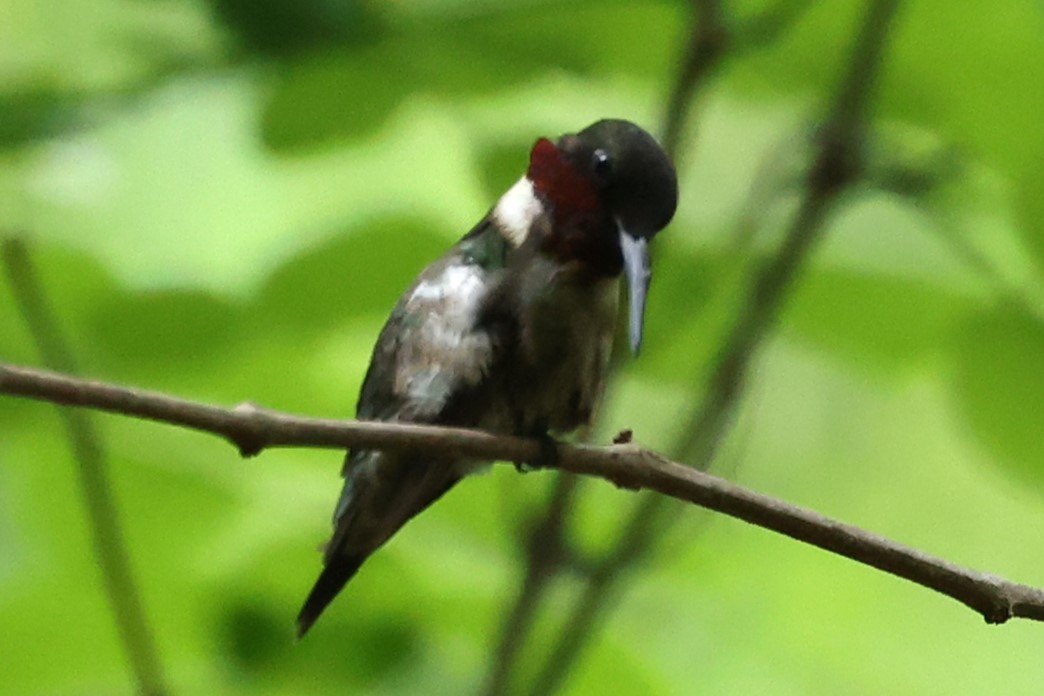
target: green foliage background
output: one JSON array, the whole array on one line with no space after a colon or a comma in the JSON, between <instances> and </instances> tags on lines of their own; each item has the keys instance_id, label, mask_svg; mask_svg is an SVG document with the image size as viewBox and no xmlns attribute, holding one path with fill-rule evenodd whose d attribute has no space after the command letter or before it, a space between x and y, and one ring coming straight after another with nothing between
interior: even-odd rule
<instances>
[{"instance_id":1,"label":"green foliage background","mask_svg":"<svg viewBox=\"0 0 1044 696\"><path fill-rule=\"evenodd\" d=\"M690 10L681 2L405 2L181 0L5 0L0 6L0 231L28 239L63 327L89 375L230 405L244 399L304 414L349 417L376 333L397 295L423 264L461 235L523 170L530 142L615 115L658 128L688 29ZM874 108L869 179L835 215L763 356L717 470L749 486L860 525L954 561L1041 587L1044 575L1044 5L1034 0L963 3L911 0L900 11ZM374 556L305 642L292 644L292 619L319 566L317 553L339 485L337 452L274 451L246 462L217 440L157 425L98 415L140 585L170 681L183 694L470 693L481 683L500 624L520 583L519 529L542 505L552 474L518 475L508 466L468 481ZM567 693L1037 694L1044 680L1044 627L1026 621L993 628L954 601L736 521L692 511L664 538L654 563L633 574L565 687ZM599 438L628 426L647 447L667 448L699 393L707 365L743 298L752 260L770 253L799 193L795 179L809 125L830 98L865 3L812 3L775 42L731 56L701 99L685 139L679 216L659 241L645 353L625 366L607 404ZM50 406L0 398L0 693L105 694L132 690L100 582L66 440ZM580 513L584 543L603 547L630 510L632 494L590 481ZM0 359L31 364L39 361L5 284L0 283ZM556 585L547 615L564 613L577 589L569 579ZM738 20L756 16L774 1L739 0L725 5ZM557 627L546 616L537 643L549 645ZM535 648L522 661L523 680L540 655Z\"/></svg>"}]
</instances>

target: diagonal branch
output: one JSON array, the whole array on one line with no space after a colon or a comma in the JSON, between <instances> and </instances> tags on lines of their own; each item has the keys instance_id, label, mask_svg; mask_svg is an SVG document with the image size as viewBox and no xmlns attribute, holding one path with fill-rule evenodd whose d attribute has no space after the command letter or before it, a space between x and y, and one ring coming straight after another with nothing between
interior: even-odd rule
<instances>
[{"instance_id":1,"label":"diagonal branch","mask_svg":"<svg viewBox=\"0 0 1044 696\"><path fill-rule=\"evenodd\" d=\"M117 505L108 472L107 456L100 437L86 413L63 409L58 409L77 465L80 492L83 498L95 553L110 606L113 612L126 657L137 681L138 692L144 696L160 696L169 693L159 654L132 571L130 558L120 523ZM47 302L25 246L19 239L0 239L0 258L19 309L44 361L60 369L75 371L75 363Z\"/></svg>"},{"instance_id":2,"label":"diagonal branch","mask_svg":"<svg viewBox=\"0 0 1044 696\"><path fill-rule=\"evenodd\" d=\"M538 606L554 575L562 570L561 556L548 556L537 547L537 541L559 548L564 545L568 530L568 508L562 508L563 490L568 489L572 498L572 484L568 477L560 477L547 505L548 523L540 528L541 538L532 538L526 548L526 565L525 576L518 595L501 630L501 638L490 667L483 693L490 694L508 693L508 682L516 660L533 624ZM692 0L693 17L689 36L676 79L672 81L667 103L661 143L675 161L679 161L683 127L693 121L690 117L698 94L705 89L718 70L729 49L734 45L726 25L721 0ZM570 636L564 634L556 645L565 645L573 652L564 660L552 653L530 693L552 693L560 665L566 665L574 658L582 643L581 639L566 643ZM582 604L598 608L601 599L592 602L585 597L580 600ZM599 587L609 587L609 581L598 581ZM596 578L583 579L591 588ZM570 620L569 625L580 628L582 623Z\"/></svg>"},{"instance_id":3,"label":"diagonal branch","mask_svg":"<svg viewBox=\"0 0 1044 696\"><path fill-rule=\"evenodd\" d=\"M695 0L693 4L694 17L688 43L681 61L680 73L674 81L668 99L662 143L664 148L677 162L683 128L689 120L688 116L697 93L708 85L710 79L729 50L730 38L720 0Z\"/></svg>"},{"instance_id":4,"label":"diagonal branch","mask_svg":"<svg viewBox=\"0 0 1044 696\"><path fill-rule=\"evenodd\" d=\"M740 519L859 562L940 592L978 612L990 623L1002 623L1014 617L1044 621L1044 590L959 566L862 529L745 488L632 445L601 447L559 444L557 468L570 472L602 478L629 490L647 489ZM47 371L0 363L0 393L73 406L80 406L177 425L223 437L235 444L244 455L258 454L263 449L279 446L424 450L445 456L508 461L540 461L542 453L541 443L534 439L498 435L469 429L300 417L245 404L229 409L173 397L158 392L121 387Z\"/></svg>"},{"instance_id":5,"label":"diagonal branch","mask_svg":"<svg viewBox=\"0 0 1044 696\"><path fill-rule=\"evenodd\" d=\"M891 25L900 0L869 0L865 17L823 125L819 131L816 149L806 175L803 198L779 249L759 270L736 322L717 353L707 388L674 452L697 469L708 469L732 424L751 369L766 335L771 331L790 291L824 230L826 220L847 189L857 181L862 169L863 145L868 109ZM574 636L585 636L622 570L641 561L651 550L655 532L673 511L662 497L646 497L635 507L614 546L605 555L603 565L611 570L601 582L589 582L568 621L573 633L558 640L531 694L552 693L559 685L580 648ZM722 33L721 4L716 0L699 0L696 4L708 28L694 31L690 50L709 50L708 65L682 73L682 83L674 95L694 94L683 85L685 79L707 75L720 58L727 39ZM669 120L668 131L676 138L680 126ZM671 108L681 109L683 102L675 101ZM671 111L672 116L682 117L681 111ZM797 15L802 7L795 4Z\"/></svg>"},{"instance_id":6,"label":"diagonal branch","mask_svg":"<svg viewBox=\"0 0 1044 696\"><path fill-rule=\"evenodd\" d=\"M507 693L512 669L523 649L536 617L538 607L556 574L570 563L570 550L567 543L566 524L577 493L579 479L575 474L563 473L558 477L546 508L532 526L525 539L525 569L519 593L501 628L501 635L481 694L496 696Z\"/></svg>"},{"instance_id":7,"label":"diagonal branch","mask_svg":"<svg viewBox=\"0 0 1044 696\"><path fill-rule=\"evenodd\" d=\"M740 21L728 16L722 0L692 0L693 19L687 43L681 58L679 72L672 82L667 100L662 139L663 148L678 162L683 157L683 129L692 128L691 114L700 94L708 88L727 60L763 47L773 42L801 16L812 4L811 0L780 0L748 19Z\"/></svg>"},{"instance_id":8,"label":"diagonal branch","mask_svg":"<svg viewBox=\"0 0 1044 696\"><path fill-rule=\"evenodd\" d=\"M876 78L890 24L898 6L898 0L872 0L845 76L841 82L831 112L818 135L818 147L806 177L805 194L777 254L766 263L756 279L740 316L721 349L709 387L678 451L686 453L686 458L701 467L709 463L736 410L745 381L764 336L774 325L783 303L824 229L827 216L849 187L857 181L862 167L866 110Z\"/></svg>"}]
</instances>

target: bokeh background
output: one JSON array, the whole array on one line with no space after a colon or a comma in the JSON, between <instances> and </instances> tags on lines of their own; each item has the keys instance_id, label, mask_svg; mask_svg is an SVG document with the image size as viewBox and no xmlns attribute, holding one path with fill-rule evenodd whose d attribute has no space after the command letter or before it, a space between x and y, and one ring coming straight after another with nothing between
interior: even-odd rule
<instances>
[{"instance_id":1,"label":"bokeh background","mask_svg":"<svg viewBox=\"0 0 1044 696\"><path fill-rule=\"evenodd\" d=\"M670 118L677 120L681 202L674 224L658 239L645 350L620 366L593 440L631 427L642 444L683 458L675 449L761 263L772 258L801 198L816 127L833 101L870 2L781 0L540 2L301 0L4 0L0 5L0 235L22 239L69 348L87 375L228 405L247 399L301 414L350 417L374 338L396 297L421 267L468 229L522 172L533 139L576 130L605 115L628 118L661 135ZM633 557L604 562L642 498L597 480L562 484L551 471L521 476L505 465L466 482L376 554L303 643L292 642L293 618L315 575L339 481L339 453L275 449L249 461L215 438L118 417L97 415L124 534L168 691L174 694L465 694L488 689L502 633L526 574L528 538L564 485L571 492L562 536L578 557L551 574L517 656L506 664L506 693L761 694L1039 694L1044 683L1044 626L1021 620L994 627L955 602L906 582L736 521L692 509L663 511ZM711 469L751 487L859 525L953 561L1041 587L1044 578L1044 4L1034 0L970 3L900 1L869 108L865 169L834 210L760 346L735 419ZM68 440L52 406L0 397L0 694L123 694L136 690L103 586ZM669 109L694 27L717 17L728 40L681 109ZM42 362L7 283L0 281L0 360L27 364ZM573 611L594 581L606 591L579 632ZM575 654L549 682L546 661L564 635Z\"/></svg>"}]
</instances>

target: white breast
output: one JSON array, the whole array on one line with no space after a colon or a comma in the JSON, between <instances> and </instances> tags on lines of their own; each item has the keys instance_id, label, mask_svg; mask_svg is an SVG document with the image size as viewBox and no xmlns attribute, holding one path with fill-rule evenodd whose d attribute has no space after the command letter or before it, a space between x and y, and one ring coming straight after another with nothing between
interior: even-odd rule
<instances>
[{"instance_id":1,"label":"white breast","mask_svg":"<svg viewBox=\"0 0 1044 696\"><path fill-rule=\"evenodd\" d=\"M535 194L532 182L524 175L501 198L496 205L492 214L496 222L514 247L519 248L525 240L534 222L543 211L543 206Z\"/></svg>"}]
</instances>

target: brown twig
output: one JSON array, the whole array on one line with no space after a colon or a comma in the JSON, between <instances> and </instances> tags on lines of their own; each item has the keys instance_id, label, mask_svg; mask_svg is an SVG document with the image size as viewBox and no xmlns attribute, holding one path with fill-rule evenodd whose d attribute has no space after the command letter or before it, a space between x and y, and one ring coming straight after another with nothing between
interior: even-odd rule
<instances>
[{"instance_id":1,"label":"brown twig","mask_svg":"<svg viewBox=\"0 0 1044 696\"><path fill-rule=\"evenodd\" d=\"M562 472L555 483L549 502L540 519L534 523L525 540L525 571L518 596L501 628L501 636L482 693L492 696L507 694L512 668L522 650L535 618L540 600L557 573L569 564L570 551L566 547L566 522L576 494L579 479L576 475Z\"/></svg>"},{"instance_id":2,"label":"brown twig","mask_svg":"<svg viewBox=\"0 0 1044 696\"><path fill-rule=\"evenodd\" d=\"M653 547L653 535L666 505L656 505L650 514L640 512L662 501L677 503L677 501L661 497L647 491L635 509L634 519L641 520L642 524L628 524L616 540L612 551L598 563L588 577L583 591L577 600L542 668L534 680L528 692L534 696L553 693L562 684L570 669L594 633L593 629L623 577L624 572Z\"/></svg>"},{"instance_id":3,"label":"brown twig","mask_svg":"<svg viewBox=\"0 0 1044 696\"><path fill-rule=\"evenodd\" d=\"M727 51L730 39L722 11L721 0L692 0L694 14L688 40L677 77L672 83L668 100L661 141L665 150L677 161L683 128L688 122L698 93L709 84ZM551 578L561 568L550 563L547 557L538 555L533 538L527 546L525 579L501 632L501 641L492 660L484 694L508 693L507 687L513 663L525 642L541 597ZM559 480L547 506L546 516L557 521L555 525L544 530L543 542L555 546L561 545L567 532L565 511L556 510L559 488L568 484ZM563 662L552 652L536 683L558 681L548 675L548 668ZM590 589L595 577L589 576L584 580ZM565 645L563 637L556 645ZM532 693L542 693L534 688Z\"/></svg>"},{"instance_id":4,"label":"brown twig","mask_svg":"<svg viewBox=\"0 0 1044 696\"><path fill-rule=\"evenodd\" d=\"M825 219L846 189L856 180L862 167L866 107L873 90L888 30L899 0L872 0L847 72L841 81L831 113L819 132L819 144L806 178L805 194L780 248L759 273L741 315L719 353L709 387L680 447L686 458L699 464L709 462L734 413L749 370L763 337L773 325L792 284L799 275L811 250L823 231Z\"/></svg>"},{"instance_id":5,"label":"brown twig","mask_svg":"<svg viewBox=\"0 0 1044 696\"><path fill-rule=\"evenodd\" d=\"M988 623L1001 623L1015 617L1044 621L1044 591L960 566L817 513L753 491L629 444L603 447L560 444L557 469L604 479L624 489L646 489L729 515L879 569L945 594L981 614ZM221 436L233 442L245 456L278 446L415 450L420 449L449 457L505 461L539 461L543 453L541 443L534 439L497 435L475 430L393 423L307 418L260 408L250 404L228 409L145 390L131 389L42 370L0 363L0 393L26 397L66 405L87 407L171 424Z\"/></svg>"},{"instance_id":6,"label":"brown twig","mask_svg":"<svg viewBox=\"0 0 1044 696\"><path fill-rule=\"evenodd\" d=\"M95 553L126 657L135 675L138 693L149 696L159 696L168 693L158 653L134 578L119 519L118 510L108 473L107 457L100 436L85 413L68 409L59 410L75 459ZM7 238L0 240L0 256L17 305L45 363L66 371L75 372L75 362L48 306L25 246L19 239Z\"/></svg>"},{"instance_id":7,"label":"brown twig","mask_svg":"<svg viewBox=\"0 0 1044 696\"><path fill-rule=\"evenodd\" d=\"M890 24L898 6L898 0L871 0L845 75L841 79L833 105L819 133L818 146L806 176L804 197L778 251L759 271L737 321L716 355L707 388L673 452L692 466L703 471L709 467L725 434L729 431L755 357L820 235L829 212L859 175L862 165L866 111L876 78ZM567 622L572 628L570 635L559 638L531 694L550 694L561 682L598 615L598 610L625 568L641 561L652 549L657 530L668 517L670 500L660 497L648 497L636 506L614 546L606 554L603 566L609 569L602 582L589 582ZM721 22L719 3L706 0L697 4L716 22Z\"/></svg>"},{"instance_id":8,"label":"brown twig","mask_svg":"<svg viewBox=\"0 0 1044 696\"><path fill-rule=\"evenodd\" d=\"M678 77L674 80L668 100L662 142L665 150L677 159L679 155L682 129L690 120L688 116L698 92L709 84L710 79L729 49L730 37L723 14L720 0L696 0L692 3L694 14L690 34Z\"/></svg>"},{"instance_id":9,"label":"brown twig","mask_svg":"<svg viewBox=\"0 0 1044 696\"><path fill-rule=\"evenodd\" d=\"M735 57L747 51L762 47L772 42L798 19L811 4L811 0L780 0L751 18L742 22L727 18L721 0L693 0L692 5L694 15L688 40L680 65L679 73L672 83L667 102L662 141L665 150L677 160L683 157L682 146L682 130L692 122L690 115L700 92L708 87L726 59Z\"/></svg>"}]
</instances>

